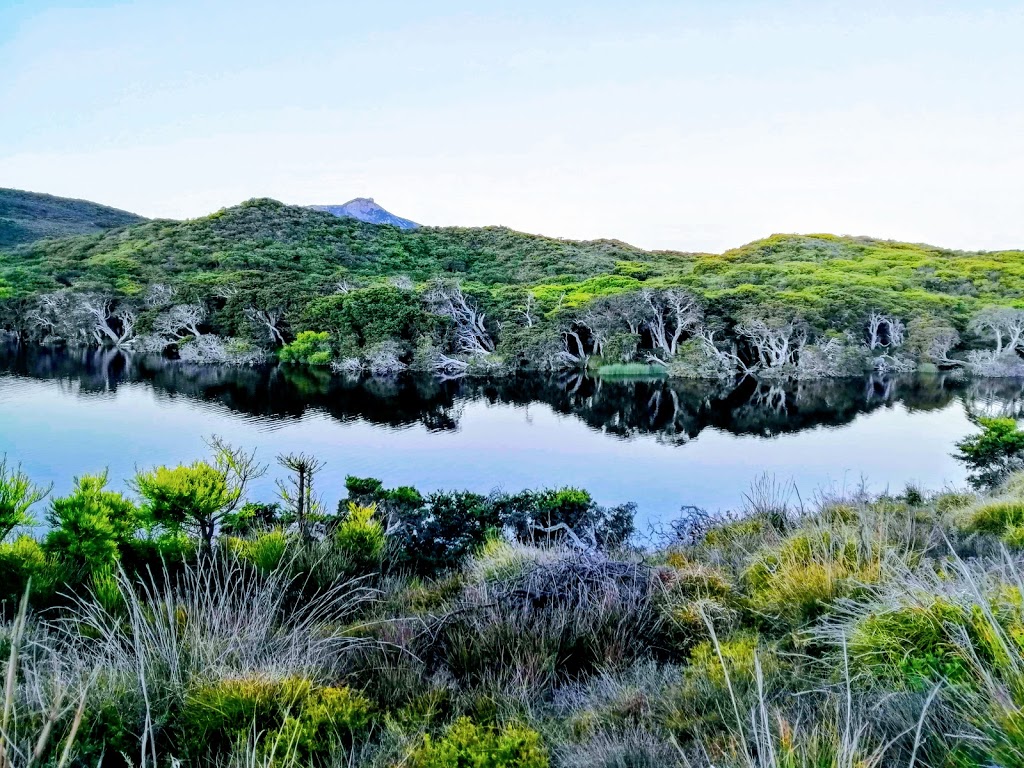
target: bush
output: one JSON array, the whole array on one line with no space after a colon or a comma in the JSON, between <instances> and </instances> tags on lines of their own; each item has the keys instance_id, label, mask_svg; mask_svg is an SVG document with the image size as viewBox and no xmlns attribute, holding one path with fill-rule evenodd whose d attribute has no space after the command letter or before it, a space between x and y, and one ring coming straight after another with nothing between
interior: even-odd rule
<instances>
[{"instance_id":1,"label":"bush","mask_svg":"<svg viewBox=\"0 0 1024 768\"><path fill-rule=\"evenodd\" d=\"M0 543L17 527L32 524L33 519L29 513L29 509L48 494L49 490L34 485L20 467L9 468L5 457L0 462Z\"/></svg>"},{"instance_id":2,"label":"bush","mask_svg":"<svg viewBox=\"0 0 1024 768\"><path fill-rule=\"evenodd\" d=\"M34 538L22 535L12 542L0 542L0 602L6 602L11 609L15 609L22 598L31 580L33 602L37 603L50 596L61 586L64 575L63 569L49 557L40 544Z\"/></svg>"},{"instance_id":3,"label":"bush","mask_svg":"<svg viewBox=\"0 0 1024 768\"><path fill-rule=\"evenodd\" d=\"M800 627L818 618L836 599L855 595L865 584L877 581L880 575L880 562L876 552L861 552L861 544L848 531L823 529L800 532L789 537L778 546L765 549L749 566L742 575L749 592L750 609L787 628Z\"/></svg>"},{"instance_id":4,"label":"bush","mask_svg":"<svg viewBox=\"0 0 1024 768\"><path fill-rule=\"evenodd\" d=\"M968 511L965 515L963 522L963 528L968 532L1003 536L1012 530L1024 524L1024 501L1010 500L1000 500L983 504Z\"/></svg>"},{"instance_id":5,"label":"bush","mask_svg":"<svg viewBox=\"0 0 1024 768\"><path fill-rule=\"evenodd\" d=\"M270 531L258 532L253 539L228 539L229 546L239 557L255 566L260 573L266 574L278 569L283 562L289 546L290 538L283 530L278 529Z\"/></svg>"},{"instance_id":6,"label":"bush","mask_svg":"<svg viewBox=\"0 0 1024 768\"><path fill-rule=\"evenodd\" d=\"M350 502L345 516L335 529L334 542L336 546L350 562L353 570L357 572L364 572L379 565L387 542L383 526L376 518L376 505L360 506Z\"/></svg>"},{"instance_id":7,"label":"bush","mask_svg":"<svg viewBox=\"0 0 1024 768\"><path fill-rule=\"evenodd\" d=\"M970 663L949 633L949 626L969 627L971 621L961 608L940 598L927 605L904 605L866 615L855 624L848 641L851 666L869 673L877 682L903 690L923 691L942 678L952 683L962 683L970 680Z\"/></svg>"},{"instance_id":8,"label":"bush","mask_svg":"<svg viewBox=\"0 0 1024 768\"><path fill-rule=\"evenodd\" d=\"M50 553L83 575L90 571L111 568L120 560L122 549L128 546L140 528L142 520L139 510L133 502L119 493L106 490L107 476L105 472L100 475L88 475L75 479L75 487L70 495L52 500L48 520L52 528L45 540L45 549Z\"/></svg>"},{"instance_id":9,"label":"bush","mask_svg":"<svg viewBox=\"0 0 1024 768\"><path fill-rule=\"evenodd\" d=\"M331 363L333 356L329 332L302 331L297 336L295 340L280 349L278 355L281 362L314 366L326 366Z\"/></svg>"},{"instance_id":10,"label":"bush","mask_svg":"<svg viewBox=\"0 0 1024 768\"><path fill-rule=\"evenodd\" d=\"M410 755L409 768L549 768L549 758L538 733L523 726L509 725L499 729L477 725L467 718L460 718L448 730L442 738L435 740L426 735L422 744Z\"/></svg>"},{"instance_id":11,"label":"bush","mask_svg":"<svg viewBox=\"0 0 1024 768\"><path fill-rule=\"evenodd\" d=\"M295 713L287 715L279 729L269 734L265 741L274 750L275 756L299 760L301 765L327 763L340 746L349 746L368 729L371 717L371 706L366 698L346 687L326 687L313 690L303 701Z\"/></svg>"}]
</instances>

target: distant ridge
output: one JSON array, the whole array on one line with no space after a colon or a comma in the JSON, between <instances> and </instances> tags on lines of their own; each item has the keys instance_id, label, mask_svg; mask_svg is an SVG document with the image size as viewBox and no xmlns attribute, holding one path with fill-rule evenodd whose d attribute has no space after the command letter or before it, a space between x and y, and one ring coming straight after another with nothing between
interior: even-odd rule
<instances>
[{"instance_id":1,"label":"distant ridge","mask_svg":"<svg viewBox=\"0 0 1024 768\"><path fill-rule=\"evenodd\" d=\"M99 233L106 230L147 221L143 217L118 209L87 201L13 189L0 188L0 247L18 245L48 238Z\"/></svg>"},{"instance_id":2,"label":"distant ridge","mask_svg":"<svg viewBox=\"0 0 1024 768\"><path fill-rule=\"evenodd\" d=\"M421 226L410 220L396 216L379 205L371 198L365 198L359 197L340 205L323 205L309 206L313 209L323 211L339 217L352 218L368 223L392 225L401 229L413 229Z\"/></svg>"}]
</instances>

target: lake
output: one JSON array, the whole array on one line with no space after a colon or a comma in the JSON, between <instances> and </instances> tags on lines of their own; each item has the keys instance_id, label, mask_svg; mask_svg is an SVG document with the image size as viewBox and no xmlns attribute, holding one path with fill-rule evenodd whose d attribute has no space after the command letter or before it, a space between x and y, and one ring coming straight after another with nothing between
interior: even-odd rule
<instances>
[{"instance_id":1,"label":"lake","mask_svg":"<svg viewBox=\"0 0 1024 768\"><path fill-rule=\"evenodd\" d=\"M805 501L823 489L855 488L864 480L872 491L901 490L909 480L929 490L963 483L965 473L950 455L955 441L972 431L970 413L1021 415L1024 382L1013 380L968 381L944 375L768 385L749 379L734 387L698 382L657 380L619 381L572 375L449 381L413 376L382 379L333 376L326 371L278 367L255 369L197 366L124 356L113 351L7 350L0 352L0 450L39 482L52 483L56 492L68 491L74 475L108 469L113 487L123 488L137 467L188 461L205 455L204 438L213 434L253 449L266 463L282 452L305 451L327 461L318 488L331 508L342 495L345 475L376 476L389 485L414 485L423 491L465 488L482 492L569 485L587 488L601 504L637 502L641 527L671 519L684 504L715 511L739 508L749 484L765 473L794 484ZM273 470L256 486L254 496L274 497Z\"/></svg>"}]
</instances>

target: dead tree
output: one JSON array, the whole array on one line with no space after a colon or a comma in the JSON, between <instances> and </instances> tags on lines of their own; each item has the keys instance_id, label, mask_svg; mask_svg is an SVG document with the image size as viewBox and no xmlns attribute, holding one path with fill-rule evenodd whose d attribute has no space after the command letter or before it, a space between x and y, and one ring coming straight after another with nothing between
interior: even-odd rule
<instances>
[{"instance_id":1,"label":"dead tree","mask_svg":"<svg viewBox=\"0 0 1024 768\"><path fill-rule=\"evenodd\" d=\"M434 281L426 291L424 299L431 312L450 321L455 335L455 347L457 352L471 357L488 355L494 351L495 346L486 328L486 315L478 309L473 301L465 295L457 281L439 279Z\"/></svg>"},{"instance_id":2,"label":"dead tree","mask_svg":"<svg viewBox=\"0 0 1024 768\"><path fill-rule=\"evenodd\" d=\"M172 342L179 341L192 337L198 338L203 335L199 329L206 318L206 308L199 304L176 305L158 316L154 324L154 331Z\"/></svg>"},{"instance_id":3,"label":"dead tree","mask_svg":"<svg viewBox=\"0 0 1024 768\"><path fill-rule=\"evenodd\" d=\"M284 336L281 330L281 324L284 318L284 310L278 307L262 309L251 305L244 310L244 316L256 328L263 331L272 345L281 347L285 342Z\"/></svg>"},{"instance_id":4,"label":"dead tree","mask_svg":"<svg viewBox=\"0 0 1024 768\"><path fill-rule=\"evenodd\" d=\"M873 310L868 316L868 347L870 351L882 347L886 348L893 347L898 347L903 344L905 336L905 326L900 320Z\"/></svg>"},{"instance_id":5,"label":"dead tree","mask_svg":"<svg viewBox=\"0 0 1024 768\"><path fill-rule=\"evenodd\" d=\"M1015 309L1007 307L992 307L979 311L971 321L969 327L971 331L980 335L991 333L995 347L994 351L997 356L1007 352L1014 352L1021 346L1024 339L1024 310Z\"/></svg>"},{"instance_id":6,"label":"dead tree","mask_svg":"<svg viewBox=\"0 0 1024 768\"><path fill-rule=\"evenodd\" d=\"M78 311L91 322L93 340L100 346L110 345L118 348L130 346L136 339L135 333L136 315L126 306L115 308L116 304L112 297L85 294L77 297Z\"/></svg>"},{"instance_id":7,"label":"dead tree","mask_svg":"<svg viewBox=\"0 0 1024 768\"><path fill-rule=\"evenodd\" d=\"M703 319L703 312L695 297L684 291L677 289L669 289L663 291L643 290L640 295L648 313L643 326L649 331L653 345L656 351L669 358L676 356L680 342L699 327Z\"/></svg>"},{"instance_id":8,"label":"dead tree","mask_svg":"<svg viewBox=\"0 0 1024 768\"><path fill-rule=\"evenodd\" d=\"M750 319L737 326L736 331L738 335L746 339L754 351L759 367L771 370L775 370L798 363L800 354L808 342L807 329L797 320L778 320Z\"/></svg>"},{"instance_id":9,"label":"dead tree","mask_svg":"<svg viewBox=\"0 0 1024 768\"><path fill-rule=\"evenodd\" d=\"M312 456L303 453L283 454L277 457L278 464L294 474L287 482L278 481L279 495L293 515L301 537L305 541L310 540L309 517L318 513L321 506L314 493L314 477L324 468L324 462Z\"/></svg>"}]
</instances>

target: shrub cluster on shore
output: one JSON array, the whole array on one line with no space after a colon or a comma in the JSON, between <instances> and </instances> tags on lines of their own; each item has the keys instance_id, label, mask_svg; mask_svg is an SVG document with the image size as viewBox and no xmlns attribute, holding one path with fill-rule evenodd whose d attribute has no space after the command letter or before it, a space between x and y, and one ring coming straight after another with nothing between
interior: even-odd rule
<instances>
[{"instance_id":1,"label":"shrub cluster on shore","mask_svg":"<svg viewBox=\"0 0 1024 768\"><path fill-rule=\"evenodd\" d=\"M375 479L350 477L337 511L324 508L315 457L285 456L281 498L271 504L247 500L247 485L265 469L246 453L214 439L209 461L141 470L126 493L110 490L102 477L79 477L71 494L52 498L10 463L0 468L0 585L4 615L0 640L6 671L0 727L0 764L17 768L32 765L348 766L441 768L724 766L740 768L796 766L1015 766L1024 762L1024 483L1015 449L1018 433L992 420L959 447L972 469L976 490L824 493L803 504L781 483L764 481L751 488L742 511L717 519L692 511L642 547L633 535L633 507L601 508L585 491L570 488L485 495L385 487ZM39 538L18 532L42 508L50 528Z\"/></svg>"}]
</instances>

